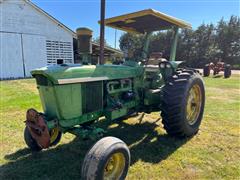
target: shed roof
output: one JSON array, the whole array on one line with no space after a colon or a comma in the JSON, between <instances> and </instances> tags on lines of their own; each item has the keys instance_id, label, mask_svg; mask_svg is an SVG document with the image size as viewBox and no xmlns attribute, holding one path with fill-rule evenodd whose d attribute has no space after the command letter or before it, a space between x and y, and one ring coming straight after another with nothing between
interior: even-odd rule
<instances>
[{"instance_id":1,"label":"shed roof","mask_svg":"<svg viewBox=\"0 0 240 180\"><path fill-rule=\"evenodd\" d=\"M74 36L75 36L75 32L73 31L65 25L52 16L42 9L29 0L24 0L24 1L38 11L46 16L59 26L61 27L70 33Z\"/></svg>"},{"instance_id":2,"label":"shed roof","mask_svg":"<svg viewBox=\"0 0 240 180\"><path fill-rule=\"evenodd\" d=\"M123 52L122 51L108 46L104 46L104 55L107 56L114 54L123 55ZM92 42L93 51L93 55L94 55L98 56L100 53L100 45L98 43L94 42Z\"/></svg>"},{"instance_id":3,"label":"shed roof","mask_svg":"<svg viewBox=\"0 0 240 180\"><path fill-rule=\"evenodd\" d=\"M108 26L125 31L129 32L142 33L155 31L160 30L164 30L169 29L175 26L182 28L191 28L191 24L188 23L176 18L152 9L148 9L144 10L119 16L118 16L111 18L105 20L105 25Z\"/></svg>"}]
</instances>

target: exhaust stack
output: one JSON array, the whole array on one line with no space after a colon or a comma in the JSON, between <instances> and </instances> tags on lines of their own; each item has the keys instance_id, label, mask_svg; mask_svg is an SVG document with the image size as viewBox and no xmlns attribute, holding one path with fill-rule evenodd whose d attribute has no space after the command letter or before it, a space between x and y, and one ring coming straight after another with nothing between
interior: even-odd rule
<instances>
[{"instance_id":1,"label":"exhaust stack","mask_svg":"<svg viewBox=\"0 0 240 180\"><path fill-rule=\"evenodd\" d=\"M81 54L82 60L82 64L88 64L91 58L90 59L90 54L92 54L92 35L93 31L91 29L83 27L76 29L77 39L77 51L80 56Z\"/></svg>"}]
</instances>

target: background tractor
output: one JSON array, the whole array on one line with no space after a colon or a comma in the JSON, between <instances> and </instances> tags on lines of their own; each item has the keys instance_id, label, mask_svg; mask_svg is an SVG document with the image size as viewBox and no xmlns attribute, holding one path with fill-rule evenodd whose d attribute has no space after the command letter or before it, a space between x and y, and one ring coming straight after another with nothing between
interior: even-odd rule
<instances>
[{"instance_id":1,"label":"background tractor","mask_svg":"<svg viewBox=\"0 0 240 180\"><path fill-rule=\"evenodd\" d=\"M213 75L217 75L218 74L222 71L224 72L224 76L225 78L229 78L231 75L231 65L229 64L225 64L224 62L218 61L218 62L214 64L212 61L210 64L206 64L203 69L203 75L206 77L210 75L210 71L213 70Z\"/></svg>"},{"instance_id":2,"label":"background tractor","mask_svg":"<svg viewBox=\"0 0 240 180\"><path fill-rule=\"evenodd\" d=\"M112 65L106 64L94 65L90 65L91 59L91 30L84 28L77 29L79 47L78 51L84 56L84 65L73 65L63 64L36 69L31 72L36 81L40 96L44 112L40 113L33 109L27 110L26 126L24 135L26 143L30 149L39 151L40 150L55 145L60 141L62 133L68 132L83 138L97 138L104 134L104 130L100 128L95 127L95 123L100 117L104 117L109 123L116 122L115 120L129 115L135 112L150 112L154 110L161 111L162 122L168 134L179 138L192 136L198 132L204 112L205 96L204 83L198 71L192 69L178 68L178 66L181 62L175 60L179 28L191 28L190 24L178 19L151 9L144 10L107 19L104 19L101 24L126 31L145 35L145 39L144 48L142 52L142 60L138 63L133 57L127 61L120 65ZM130 163L130 152L126 144L118 138L112 137L104 137L95 143L85 157L82 166L82 179L124 179L127 174ZM173 31L173 35L171 51L169 60L162 58L159 53L152 54L149 58L148 48L150 35L155 31L166 30L169 29Z\"/></svg>"}]
</instances>

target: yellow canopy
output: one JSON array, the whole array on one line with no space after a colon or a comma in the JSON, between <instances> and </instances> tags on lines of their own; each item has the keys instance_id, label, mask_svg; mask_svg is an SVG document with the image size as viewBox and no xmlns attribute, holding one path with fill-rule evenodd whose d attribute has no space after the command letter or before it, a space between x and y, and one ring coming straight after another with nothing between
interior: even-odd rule
<instances>
[{"instance_id":1,"label":"yellow canopy","mask_svg":"<svg viewBox=\"0 0 240 180\"><path fill-rule=\"evenodd\" d=\"M142 33L155 31L160 30L164 30L169 29L175 26L182 28L191 28L191 24L188 23L181 20L165 14L152 9L148 9L144 10L132 13L114 17L105 20L105 25L111 27L125 31L129 32Z\"/></svg>"}]
</instances>

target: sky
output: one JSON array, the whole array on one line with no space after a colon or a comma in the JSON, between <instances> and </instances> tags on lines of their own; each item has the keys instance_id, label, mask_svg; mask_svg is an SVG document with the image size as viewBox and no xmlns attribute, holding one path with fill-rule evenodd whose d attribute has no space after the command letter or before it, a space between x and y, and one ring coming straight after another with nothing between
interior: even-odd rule
<instances>
[{"instance_id":1,"label":"sky","mask_svg":"<svg viewBox=\"0 0 240 180\"><path fill-rule=\"evenodd\" d=\"M108 18L120 15L145 9L151 8L175 17L179 18L192 24L193 29L196 29L200 24L205 23L212 23L216 24L222 17L227 21L231 15L240 15L240 0L106 0L106 13L105 17ZM100 18L100 0L32 0L32 2L57 19L62 23L74 31L79 27L87 27L93 30L93 38L99 37L100 27L98 23L97 23ZM105 28L105 38L108 44L115 48L115 29L109 28ZM119 48L119 38L123 32L118 30L116 38L117 39L116 48Z\"/></svg>"}]
</instances>

